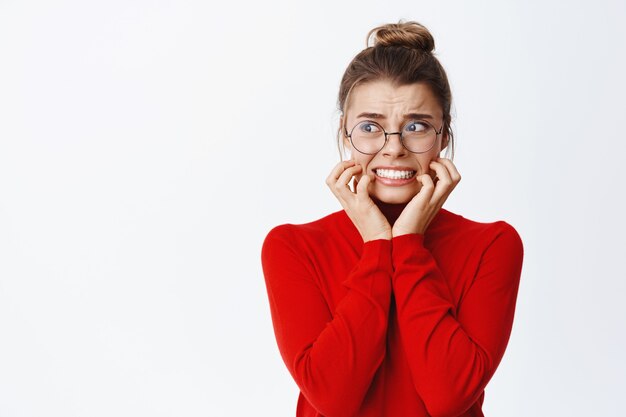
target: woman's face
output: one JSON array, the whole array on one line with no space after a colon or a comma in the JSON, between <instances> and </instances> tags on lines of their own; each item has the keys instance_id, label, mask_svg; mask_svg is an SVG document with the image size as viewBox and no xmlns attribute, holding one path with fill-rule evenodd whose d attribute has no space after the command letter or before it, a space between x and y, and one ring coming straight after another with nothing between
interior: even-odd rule
<instances>
[{"instance_id":1,"label":"woman's face","mask_svg":"<svg viewBox=\"0 0 626 417\"><path fill-rule=\"evenodd\" d=\"M353 127L363 121L374 121L381 125L386 132L399 132L411 120L424 120L432 124L438 132L443 127L442 110L427 83L417 83L395 87L388 81L372 81L357 86L353 88L346 112L346 128L349 134ZM403 146L398 135L389 135L387 144L375 155L364 154L352 148L349 138L343 133L345 149L350 149L351 159L362 166L362 171L356 177L358 181L362 175L370 174L376 176L376 180L369 185L370 196L383 202L394 204L408 203L419 191L422 185L414 177L428 172L433 179L436 173L429 168L429 164L447 145L447 139L441 132L432 148L424 153L412 153ZM375 170L379 167L400 167L412 170L417 172L408 183L401 185L384 184L385 179L379 177ZM409 114L422 114L420 118ZM344 122L342 116L340 123Z\"/></svg>"}]
</instances>

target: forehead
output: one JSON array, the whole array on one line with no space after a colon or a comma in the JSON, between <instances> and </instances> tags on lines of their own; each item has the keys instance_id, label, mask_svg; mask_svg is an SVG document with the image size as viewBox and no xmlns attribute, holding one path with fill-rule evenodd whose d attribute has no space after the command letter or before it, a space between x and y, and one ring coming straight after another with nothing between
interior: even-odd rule
<instances>
[{"instance_id":1,"label":"forehead","mask_svg":"<svg viewBox=\"0 0 626 417\"><path fill-rule=\"evenodd\" d=\"M361 112L379 113L390 118L399 118L404 114L414 112L427 113L438 119L443 114L436 98L428 84L421 82L406 85L394 86L391 82L379 80L365 83L354 87L351 93L349 108L352 119Z\"/></svg>"}]
</instances>

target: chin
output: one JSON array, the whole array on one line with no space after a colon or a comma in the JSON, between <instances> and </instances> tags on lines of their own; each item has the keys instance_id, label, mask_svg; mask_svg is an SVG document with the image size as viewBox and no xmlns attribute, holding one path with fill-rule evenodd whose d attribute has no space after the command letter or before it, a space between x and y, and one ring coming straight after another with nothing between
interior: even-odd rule
<instances>
[{"instance_id":1,"label":"chin","mask_svg":"<svg viewBox=\"0 0 626 417\"><path fill-rule=\"evenodd\" d=\"M410 192L403 190L404 191L396 190L390 190L387 192L378 193L375 195L371 195L374 199L384 203L391 204L405 204L409 202L415 195L415 193Z\"/></svg>"}]
</instances>

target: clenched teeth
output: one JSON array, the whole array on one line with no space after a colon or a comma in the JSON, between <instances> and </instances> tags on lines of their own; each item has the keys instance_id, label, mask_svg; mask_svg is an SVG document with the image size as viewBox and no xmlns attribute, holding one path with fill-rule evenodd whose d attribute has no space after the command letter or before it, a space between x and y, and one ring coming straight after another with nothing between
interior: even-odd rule
<instances>
[{"instance_id":1,"label":"clenched teeth","mask_svg":"<svg viewBox=\"0 0 626 417\"><path fill-rule=\"evenodd\" d=\"M376 169L375 171L378 176L394 179L406 179L411 177L415 175L416 171L406 171L382 169Z\"/></svg>"}]
</instances>

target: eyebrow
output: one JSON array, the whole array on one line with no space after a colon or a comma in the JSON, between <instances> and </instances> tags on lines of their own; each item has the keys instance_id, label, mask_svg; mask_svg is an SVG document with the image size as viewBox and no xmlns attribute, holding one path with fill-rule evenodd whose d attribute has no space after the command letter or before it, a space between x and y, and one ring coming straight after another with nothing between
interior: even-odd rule
<instances>
[{"instance_id":1,"label":"eyebrow","mask_svg":"<svg viewBox=\"0 0 626 417\"><path fill-rule=\"evenodd\" d=\"M404 119L418 119L422 118L429 119L433 119L432 115L427 114L415 113L409 113L404 115ZM358 115L357 118L365 117L366 118L381 119L385 119L387 118L383 115L377 113L363 112Z\"/></svg>"}]
</instances>

